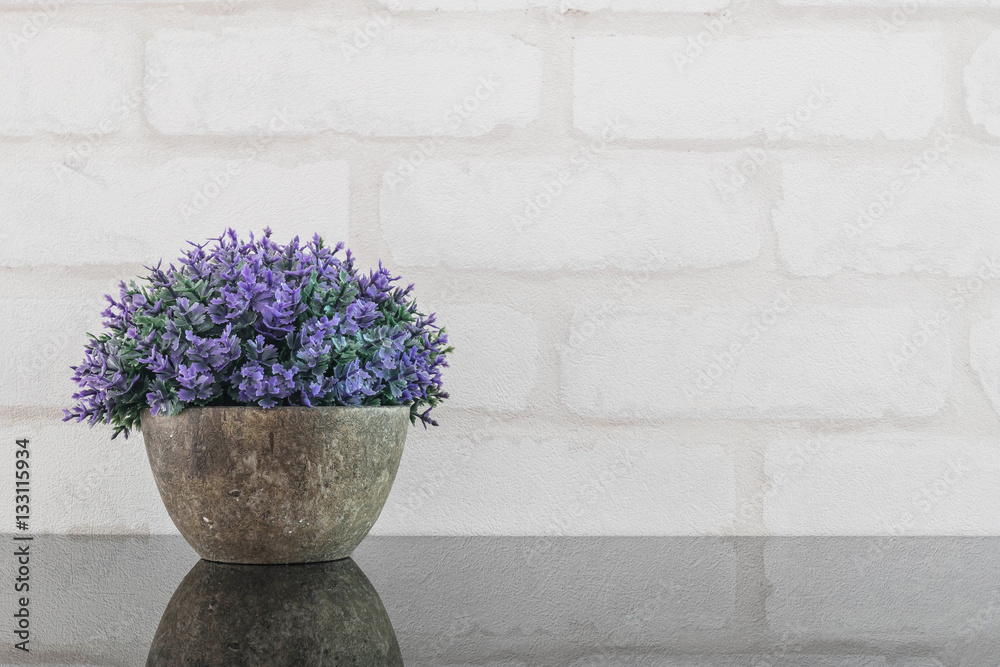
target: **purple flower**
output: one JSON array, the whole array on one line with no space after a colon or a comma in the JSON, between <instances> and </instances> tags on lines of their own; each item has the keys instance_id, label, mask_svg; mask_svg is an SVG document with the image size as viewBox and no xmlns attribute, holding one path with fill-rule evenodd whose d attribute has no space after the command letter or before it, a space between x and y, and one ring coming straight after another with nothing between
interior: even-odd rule
<instances>
[{"instance_id":1,"label":"purple flower","mask_svg":"<svg viewBox=\"0 0 1000 667\"><path fill-rule=\"evenodd\" d=\"M108 306L103 312L105 332L88 340L82 363L72 369L80 389L63 418L114 425L116 435L139 427L139 413L147 407L153 413L175 414L189 405L258 405L266 408L283 405L410 405L410 419L435 424L429 411L448 395L441 389L441 369L447 365L448 337L431 316L421 315L410 295L414 286L396 287L397 280L381 263L366 275L355 270L353 257L341 242L330 249L318 235L302 244L297 237L284 246L271 240L270 230L244 241L231 229L211 243L192 244L175 265L149 267L143 285L121 283L118 298L107 296Z\"/></svg>"},{"instance_id":2,"label":"purple flower","mask_svg":"<svg viewBox=\"0 0 1000 667\"><path fill-rule=\"evenodd\" d=\"M381 264L365 275L356 271L352 254L341 243L327 248L318 234L304 244L297 237L285 246L274 242L266 228L262 237L242 241L232 229L210 243L192 244L175 265L148 267L144 285L121 283L118 298L107 296L109 305L103 312L105 331L87 342L83 363L72 368L80 389L64 418L113 424L116 434L138 428L141 409L174 415L188 405L410 405L412 419L435 425L428 413L448 395L441 388L441 371L451 350L445 332L436 325L434 315L421 315L410 295L414 286L396 287L398 279Z\"/></svg>"}]
</instances>

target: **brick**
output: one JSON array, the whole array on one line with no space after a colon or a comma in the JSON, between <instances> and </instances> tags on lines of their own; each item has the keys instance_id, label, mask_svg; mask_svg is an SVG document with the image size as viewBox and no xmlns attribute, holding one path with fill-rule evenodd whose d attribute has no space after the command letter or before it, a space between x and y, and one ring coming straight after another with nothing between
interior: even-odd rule
<instances>
[{"instance_id":1,"label":"brick","mask_svg":"<svg viewBox=\"0 0 1000 667\"><path fill-rule=\"evenodd\" d=\"M706 27L698 47L698 36L661 38L641 36L591 37L575 39L574 80L574 121L577 128L597 136L613 118L621 117L628 139L742 139L763 132L771 139L801 139L830 136L858 139L913 139L925 136L942 113L944 105L943 49L936 33L909 33L885 39L876 32L837 30L783 32L768 36L748 38L728 36L726 24L719 23L717 38Z\"/></svg>"},{"instance_id":2,"label":"brick","mask_svg":"<svg viewBox=\"0 0 1000 667\"><path fill-rule=\"evenodd\" d=\"M977 49L965 69L964 79L967 96L967 108L973 122L984 127L987 132L995 136L1000 136L1000 64L1000 31L993 31Z\"/></svg>"},{"instance_id":3,"label":"brick","mask_svg":"<svg viewBox=\"0 0 1000 667\"><path fill-rule=\"evenodd\" d=\"M38 7L44 11L52 12L53 8L66 4L163 4L167 2L171 4L182 3L197 3L201 4L212 3L217 6L220 13L232 5L252 0L0 0L0 6L5 5L31 7ZM53 12L50 16L56 16Z\"/></svg>"},{"instance_id":4,"label":"brick","mask_svg":"<svg viewBox=\"0 0 1000 667\"><path fill-rule=\"evenodd\" d=\"M376 136L480 136L500 126L524 126L538 116L542 58L539 51L510 36L468 31L438 32L392 28L364 41L347 31L340 35L290 27L257 29L234 29L213 33L169 29L159 32L147 45L147 68L162 73L166 81L148 94L146 108L150 124L165 134L240 135L268 128L282 135L302 135L330 130Z\"/></svg>"},{"instance_id":5,"label":"brick","mask_svg":"<svg viewBox=\"0 0 1000 667\"><path fill-rule=\"evenodd\" d=\"M769 533L787 535L959 535L996 534L1000 527L1000 519L993 510L1000 497L994 481L1000 470L1000 454L991 443L969 441L953 437L919 436L904 434L852 435L821 433L811 438L787 438L768 445L765 466L772 485L763 502L765 522Z\"/></svg>"},{"instance_id":6,"label":"brick","mask_svg":"<svg viewBox=\"0 0 1000 667\"><path fill-rule=\"evenodd\" d=\"M95 5L106 4L164 4L168 2L172 4L187 4L191 3L202 4L212 3L220 14L230 9L231 6L239 3L250 2L254 0L0 0L0 6L8 5L13 7L18 6L30 8L36 7L49 14L50 18L54 18L62 5L87 4Z\"/></svg>"},{"instance_id":7,"label":"brick","mask_svg":"<svg viewBox=\"0 0 1000 667\"><path fill-rule=\"evenodd\" d=\"M767 625L775 635L812 642L847 641L856 644L919 636L923 646L936 646L935 655L958 657L955 649L968 658L966 650L983 641L994 653L996 644L996 611L999 604L1000 570L995 555L997 541L989 539L901 539L846 537L837 539L807 538L776 539L767 541L764 551L764 565L770 589L766 605ZM930 667L936 664L933 660L911 658L908 666ZM962 660L961 664L989 664L989 660Z\"/></svg>"},{"instance_id":8,"label":"brick","mask_svg":"<svg viewBox=\"0 0 1000 667\"><path fill-rule=\"evenodd\" d=\"M973 323L970 330L970 365L975 370L983 390L996 412L1000 415L1000 313L995 310L987 316Z\"/></svg>"},{"instance_id":9,"label":"brick","mask_svg":"<svg viewBox=\"0 0 1000 667\"><path fill-rule=\"evenodd\" d=\"M0 170L0 209L22 226L0 228L0 266L142 262L176 258L188 241L216 237L230 225L242 233L272 227L277 239L285 241L297 234L307 238L317 231L329 241L346 240L348 224L349 186L346 162L334 161L283 167L248 159L180 158L162 164L117 162L87 163L77 171L46 163L18 163L17 168ZM37 235L21 233L23 227L46 235L45 251L39 252Z\"/></svg>"},{"instance_id":10,"label":"brick","mask_svg":"<svg viewBox=\"0 0 1000 667\"><path fill-rule=\"evenodd\" d=\"M948 135L938 134L934 143L915 151L910 157L892 160L875 156L844 161L795 153L782 167L782 197L771 214L777 234L781 259L790 272L797 275L830 275L847 268L869 273L890 274L914 271L962 276L997 274L995 262L1000 255L1000 231L993 222L1000 216L1000 202L989 194L1000 188L1000 172L995 155L970 154L954 149Z\"/></svg>"},{"instance_id":11,"label":"brick","mask_svg":"<svg viewBox=\"0 0 1000 667\"><path fill-rule=\"evenodd\" d=\"M92 427L74 422L60 422L52 417L33 421L7 419L0 431L9 449L6 453L12 461L15 438L26 438L30 440L32 469L31 531L38 533L136 534L176 534L157 491L149 466L141 436L133 436L127 441L111 440L112 429L104 424ZM13 484L4 485L3 498L8 507L13 507Z\"/></svg>"},{"instance_id":12,"label":"brick","mask_svg":"<svg viewBox=\"0 0 1000 667\"><path fill-rule=\"evenodd\" d=\"M482 408L498 412L516 412L528 408L528 398L535 386L539 342L537 325L531 315L503 306L481 303L436 309L439 321L446 326L450 341L457 349L450 357L447 373L447 386L450 396L448 406Z\"/></svg>"},{"instance_id":13,"label":"brick","mask_svg":"<svg viewBox=\"0 0 1000 667\"><path fill-rule=\"evenodd\" d=\"M572 11L581 12L591 12L605 10L616 12L664 12L687 13L707 12L724 8L730 4L730 0L379 0L392 11L416 10L421 11L482 11L486 12L507 11L523 11L527 8L534 7L565 13Z\"/></svg>"},{"instance_id":14,"label":"brick","mask_svg":"<svg viewBox=\"0 0 1000 667\"><path fill-rule=\"evenodd\" d=\"M92 298L78 301L18 299L0 301L0 320L3 324L3 337L9 352L0 364L0 406L38 406L69 407L72 393L77 390L71 379L72 372L70 366L81 362L87 338L85 332L97 333L102 329L100 313L108 306L102 292L93 294Z\"/></svg>"},{"instance_id":15,"label":"brick","mask_svg":"<svg viewBox=\"0 0 1000 667\"><path fill-rule=\"evenodd\" d=\"M396 166L384 176L380 205L383 232L396 262L407 265L524 270L572 269L614 266L631 270L704 268L751 260L759 253L763 212L755 206L721 197L716 182L724 166L739 163L737 154L694 156L677 153L655 154L642 163L621 163L603 159L586 147L576 154L553 158L548 162L427 161L408 171Z\"/></svg>"},{"instance_id":16,"label":"brick","mask_svg":"<svg viewBox=\"0 0 1000 667\"><path fill-rule=\"evenodd\" d=\"M783 291L756 308L698 308L675 310L659 301L642 308L637 303L581 304L574 314L570 336L563 352L562 398L571 411L586 417L628 418L708 417L713 418L833 418L852 419L925 416L935 413L945 401L952 374L948 332L934 320L934 314L901 309L857 308L846 309L812 308L796 303L795 296Z\"/></svg>"},{"instance_id":17,"label":"brick","mask_svg":"<svg viewBox=\"0 0 1000 667\"><path fill-rule=\"evenodd\" d=\"M506 435L475 438L465 435L459 427L445 423L434 432L411 431L392 493L374 531L380 535L691 535L722 532L737 504L732 460L721 444L706 443L683 446L633 442L621 437L593 443L588 450L572 446L562 438ZM635 512L636 507L651 508L645 512Z\"/></svg>"},{"instance_id":18,"label":"brick","mask_svg":"<svg viewBox=\"0 0 1000 667\"><path fill-rule=\"evenodd\" d=\"M1000 3L996 0L778 0L779 5L820 7L831 6L846 6L868 8L891 7L904 7L903 13L897 12L885 17L879 25L880 30L884 30L887 35L896 35L913 16L918 9L940 7L997 7Z\"/></svg>"},{"instance_id":19,"label":"brick","mask_svg":"<svg viewBox=\"0 0 1000 667\"><path fill-rule=\"evenodd\" d=\"M130 60L123 38L119 35L104 33L73 27L48 26L53 11L58 11L58 5L48 5L46 10L24 15L22 21L8 16L0 27L0 109L0 135L25 136L48 132L58 134L109 134L119 129L123 119L122 106L127 102Z\"/></svg>"}]
</instances>

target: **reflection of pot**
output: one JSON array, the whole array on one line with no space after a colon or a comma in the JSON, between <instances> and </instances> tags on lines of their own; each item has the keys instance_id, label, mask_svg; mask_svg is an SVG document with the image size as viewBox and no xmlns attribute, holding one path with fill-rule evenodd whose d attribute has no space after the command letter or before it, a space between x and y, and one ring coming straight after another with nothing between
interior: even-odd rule
<instances>
[{"instance_id":1,"label":"reflection of pot","mask_svg":"<svg viewBox=\"0 0 1000 667\"><path fill-rule=\"evenodd\" d=\"M277 407L269 409L243 406L187 408L173 417L142 412L142 430L154 478L169 515L181 533L202 558L219 562L265 564L328 561L348 556L373 527L388 496L398 468L409 423L409 405L361 407Z\"/></svg>"},{"instance_id":2,"label":"reflection of pot","mask_svg":"<svg viewBox=\"0 0 1000 667\"><path fill-rule=\"evenodd\" d=\"M391 622L373 585L350 558L336 561L303 565L275 566L236 565L199 561L184 578L163 613L147 661L147 667L188 665L202 667L228 666L239 667L268 666L373 665L403 666L403 662Z\"/></svg>"}]
</instances>

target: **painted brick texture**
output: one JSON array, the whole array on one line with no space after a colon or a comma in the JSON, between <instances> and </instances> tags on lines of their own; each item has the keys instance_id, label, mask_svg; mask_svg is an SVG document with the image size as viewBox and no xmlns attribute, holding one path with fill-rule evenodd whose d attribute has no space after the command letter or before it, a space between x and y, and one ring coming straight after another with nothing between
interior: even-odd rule
<instances>
[{"instance_id":1,"label":"painted brick texture","mask_svg":"<svg viewBox=\"0 0 1000 667\"><path fill-rule=\"evenodd\" d=\"M987 11L997 0L469 0L392 0L346 3L93 1L42 3L0 0L0 325L8 353L0 359L0 420L6 438L33 437L47 480L38 531L170 532L144 461L141 439L111 443L108 430L59 423L87 332L100 328L101 295L148 263L175 257L186 241L271 227L281 241L318 232L329 242L347 241L362 267L383 262L411 283L421 307L438 311L457 349L444 381L454 397L436 412L440 428L412 430L394 491L375 534L826 534L999 534L995 443L1000 429L1000 153L1000 18ZM780 570L781 549L763 556L775 586L767 622L779 630L792 622L781 603L802 574ZM895 592L884 601L886 619L907 601Z\"/></svg>"}]
</instances>

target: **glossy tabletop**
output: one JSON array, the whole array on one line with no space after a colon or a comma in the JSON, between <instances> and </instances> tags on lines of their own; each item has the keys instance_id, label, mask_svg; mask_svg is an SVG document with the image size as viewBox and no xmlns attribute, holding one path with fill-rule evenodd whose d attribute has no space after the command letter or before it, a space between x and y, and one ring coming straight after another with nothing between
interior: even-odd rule
<instances>
[{"instance_id":1,"label":"glossy tabletop","mask_svg":"<svg viewBox=\"0 0 1000 667\"><path fill-rule=\"evenodd\" d=\"M180 537L36 536L30 543L30 654L14 650L13 615L17 608L15 556L5 558L1 615L6 618L1 665L449 665L610 667L614 666L743 667L936 667L1000 665L1000 538L560 538L416 537L368 538L350 560L310 566L228 566L200 561ZM8 535L1 536L12 555L17 543Z\"/></svg>"}]
</instances>

